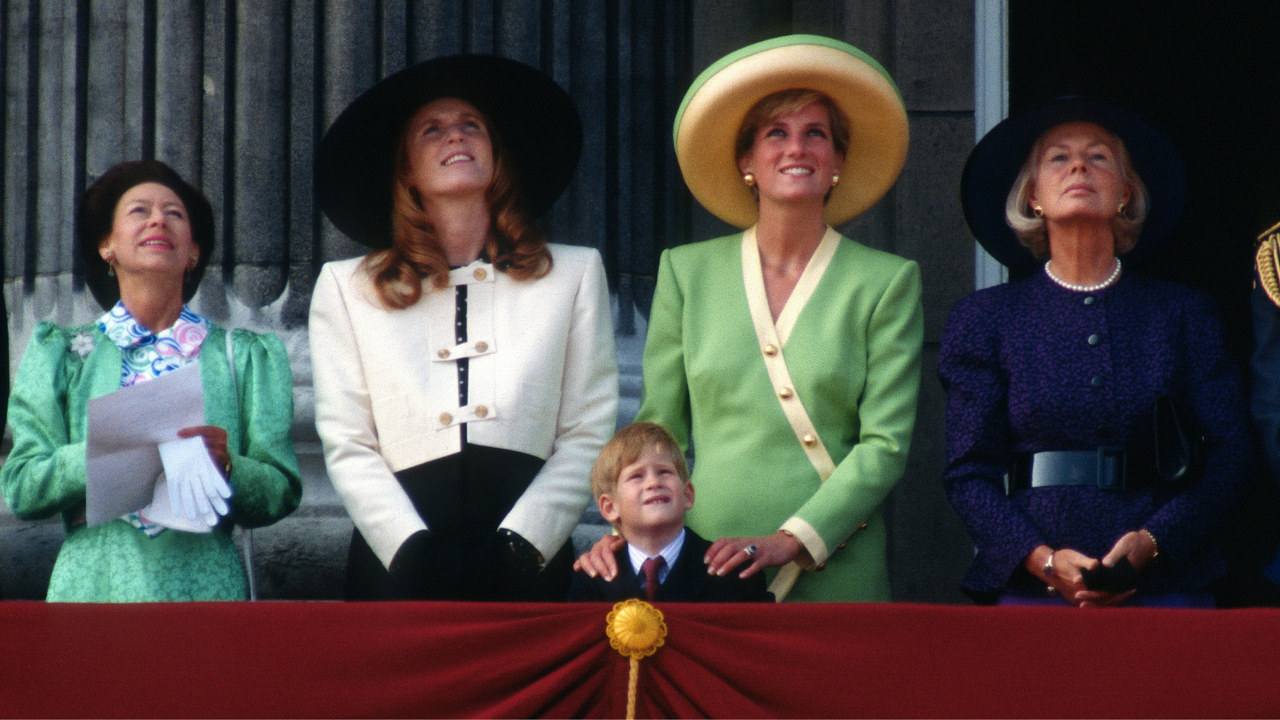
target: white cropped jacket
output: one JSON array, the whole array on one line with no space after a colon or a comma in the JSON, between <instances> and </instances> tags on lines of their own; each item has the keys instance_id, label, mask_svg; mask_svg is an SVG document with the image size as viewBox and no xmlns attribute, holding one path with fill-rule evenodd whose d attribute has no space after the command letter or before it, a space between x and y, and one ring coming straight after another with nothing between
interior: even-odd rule
<instances>
[{"instance_id":1,"label":"white cropped jacket","mask_svg":"<svg viewBox=\"0 0 1280 720\"><path fill-rule=\"evenodd\" d=\"M500 525L522 535L549 560L573 531L590 496L589 475L597 454L616 426L618 380L607 284L600 256L594 249L552 244L553 269L537 280L516 281L481 260L452 272L448 289L436 290L425 284L421 301L401 311L382 307L358 258L324 264L311 303L309 327L314 378L316 422L331 480L360 532L385 566L389 564L405 538L426 526L392 473L461 451L461 424L466 423L468 443L518 451L544 459L546 463ZM455 344L456 285L467 284L467 344ZM459 408L456 359L468 357L468 405Z\"/></svg>"}]
</instances>

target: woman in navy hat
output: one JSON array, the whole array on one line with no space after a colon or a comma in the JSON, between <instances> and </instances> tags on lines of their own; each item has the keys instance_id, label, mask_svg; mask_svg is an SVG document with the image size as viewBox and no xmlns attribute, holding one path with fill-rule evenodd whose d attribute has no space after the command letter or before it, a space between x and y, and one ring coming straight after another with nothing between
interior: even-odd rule
<instances>
[{"instance_id":1,"label":"woman in navy hat","mask_svg":"<svg viewBox=\"0 0 1280 720\"><path fill-rule=\"evenodd\" d=\"M1210 540L1240 490L1248 458L1245 411L1237 367L1225 352L1215 308L1208 298L1184 286L1135 275L1130 268L1170 233L1180 211L1186 183L1180 157L1168 137L1142 117L1112 103L1066 97L999 124L975 148L963 173L962 198L970 227L983 246L1006 266L1029 277L971 294L952 307L942 340L938 371L948 395L946 491L973 538L978 552L961 586L978 599L1006 604L1047 603L1090 606L1126 604L1212 606L1211 586L1226 570Z\"/></svg>"},{"instance_id":2,"label":"woman in navy hat","mask_svg":"<svg viewBox=\"0 0 1280 720\"><path fill-rule=\"evenodd\" d=\"M581 148L581 122L567 94L547 76L519 62L488 56L454 56L422 62L385 79L352 103L330 128L318 149L315 190L322 210L341 231L374 250L363 257L327 263L316 283L310 317L317 425L331 479L355 523L347 571L347 599L564 599L572 557L568 538L589 498L589 468L616 423L617 375L606 281L599 255L594 249L549 244L533 221L550 207L571 180Z\"/></svg>"}]
</instances>

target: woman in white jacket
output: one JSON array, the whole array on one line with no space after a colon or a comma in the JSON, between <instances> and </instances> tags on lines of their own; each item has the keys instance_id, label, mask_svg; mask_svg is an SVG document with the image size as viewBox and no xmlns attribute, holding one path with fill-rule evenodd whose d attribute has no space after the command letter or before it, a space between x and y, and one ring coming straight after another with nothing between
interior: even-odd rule
<instances>
[{"instance_id":1,"label":"woman in white jacket","mask_svg":"<svg viewBox=\"0 0 1280 720\"><path fill-rule=\"evenodd\" d=\"M581 124L569 96L547 76L521 63L491 56L452 56L419 63L384 79L350 105L330 128L317 150L316 191L320 207L341 231L375 250L362 258L326 263L316 283L310 317L317 425L331 479L355 523L344 594L349 599L562 600L573 560L569 536L588 500L590 466L616 423L617 374L606 282L599 254L592 249L550 244L532 221L549 208L571 179L581 147Z\"/></svg>"}]
</instances>

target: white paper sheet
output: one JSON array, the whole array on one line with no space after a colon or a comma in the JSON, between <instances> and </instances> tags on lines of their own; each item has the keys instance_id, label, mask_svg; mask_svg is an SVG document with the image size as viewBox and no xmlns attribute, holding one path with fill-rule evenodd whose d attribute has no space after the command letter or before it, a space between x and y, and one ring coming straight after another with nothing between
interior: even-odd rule
<instances>
[{"instance_id":1,"label":"white paper sheet","mask_svg":"<svg viewBox=\"0 0 1280 720\"><path fill-rule=\"evenodd\" d=\"M198 361L158 377L91 400L88 404L86 521L91 526L137 511L151 503L155 494L157 481L164 467L158 447L161 443L177 440L178 429L205 425L202 387Z\"/></svg>"}]
</instances>

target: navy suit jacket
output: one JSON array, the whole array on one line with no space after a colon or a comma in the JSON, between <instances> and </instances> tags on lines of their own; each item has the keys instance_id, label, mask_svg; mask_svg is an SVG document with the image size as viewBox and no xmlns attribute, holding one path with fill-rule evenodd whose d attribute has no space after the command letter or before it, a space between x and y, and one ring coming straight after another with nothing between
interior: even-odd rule
<instances>
[{"instance_id":1,"label":"navy suit jacket","mask_svg":"<svg viewBox=\"0 0 1280 720\"><path fill-rule=\"evenodd\" d=\"M743 566L723 576L708 575L703 558L711 543L686 528L686 536L678 558L655 595L654 602L773 602L774 596L767 589L764 573L760 572L746 579L737 577ZM645 595L628 555L628 549L626 544L614 554L620 571L612 581L606 581L601 577L592 578L584 572L575 572L568 599L572 601L601 601L616 602L631 598L645 599Z\"/></svg>"}]
</instances>

